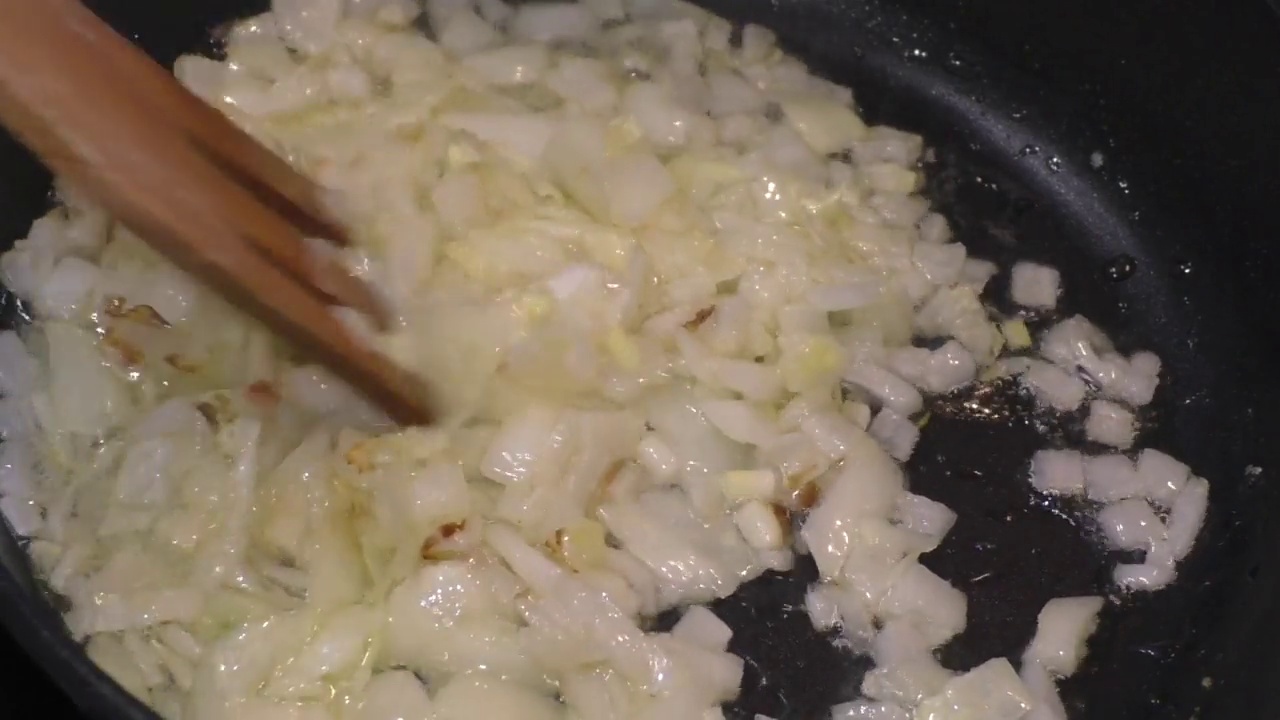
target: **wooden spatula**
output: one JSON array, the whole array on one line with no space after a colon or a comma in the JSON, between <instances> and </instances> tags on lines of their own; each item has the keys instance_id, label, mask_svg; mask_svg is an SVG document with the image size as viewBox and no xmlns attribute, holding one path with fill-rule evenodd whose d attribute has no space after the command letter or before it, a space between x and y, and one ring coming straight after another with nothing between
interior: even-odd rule
<instances>
[{"instance_id":1,"label":"wooden spatula","mask_svg":"<svg viewBox=\"0 0 1280 720\"><path fill-rule=\"evenodd\" d=\"M303 238L320 237L341 245L349 242L345 230L325 210L318 187L179 84L175 78L75 0L0 0L0 121L54 172L93 196L108 212L180 267L210 284L228 299L320 361L402 424L421 424L431 420L426 384L365 346L333 315L332 306L345 306L361 311L385 328L388 314L368 287L333 260L311 251Z\"/></svg>"}]
</instances>

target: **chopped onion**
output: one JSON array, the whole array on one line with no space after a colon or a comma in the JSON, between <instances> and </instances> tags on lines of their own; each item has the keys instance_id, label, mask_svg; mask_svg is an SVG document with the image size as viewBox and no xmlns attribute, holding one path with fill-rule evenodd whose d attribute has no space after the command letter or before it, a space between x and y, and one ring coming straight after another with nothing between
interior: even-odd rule
<instances>
[{"instance_id":1,"label":"chopped onion","mask_svg":"<svg viewBox=\"0 0 1280 720\"><path fill-rule=\"evenodd\" d=\"M166 622L189 622L200 616L204 598L197 589L188 587L176 589L142 590L121 594L99 594L90 605L81 605L73 609L66 619L69 627L78 638L97 633L146 628Z\"/></svg>"},{"instance_id":2,"label":"chopped onion","mask_svg":"<svg viewBox=\"0 0 1280 720\"><path fill-rule=\"evenodd\" d=\"M1069 720L1051 674L1041 666L1024 658L1019 676L1030 693L1032 700L1032 709L1022 720Z\"/></svg>"},{"instance_id":3,"label":"chopped onion","mask_svg":"<svg viewBox=\"0 0 1280 720\"><path fill-rule=\"evenodd\" d=\"M1151 561L1150 556L1146 562L1139 564L1118 564L1113 572L1113 578L1116 584L1123 589L1152 591L1162 588L1167 585L1174 579L1175 571L1173 562Z\"/></svg>"},{"instance_id":4,"label":"chopped onion","mask_svg":"<svg viewBox=\"0 0 1280 720\"><path fill-rule=\"evenodd\" d=\"M1048 330L1041 338L1040 349L1045 358L1066 369L1073 370L1079 367L1087 368L1096 365L1098 354L1097 346L1105 343L1105 336L1085 318L1077 315L1062 321Z\"/></svg>"},{"instance_id":5,"label":"chopped onion","mask_svg":"<svg viewBox=\"0 0 1280 720\"><path fill-rule=\"evenodd\" d=\"M466 55L490 48L499 42L500 38L493 26L482 18L472 9L466 8L454 13L440 25L439 40L442 47L456 55Z\"/></svg>"},{"instance_id":6,"label":"chopped onion","mask_svg":"<svg viewBox=\"0 0 1280 720\"><path fill-rule=\"evenodd\" d=\"M487 21L497 26L505 26L514 14L514 9L504 0L475 0L475 3L482 17Z\"/></svg>"},{"instance_id":7,"label":"chopped onion","mask_svg":"<svg viewBox=\"0 0 1280 720\"><path fill-rule=\"evenodd\" d=\"M963 630L966 624L967 599L962 592L918 563L911 562L901 572L880 604L879 615L888 618L907 616L914 622L931 644L940 645Z\"/></svg>"},{"instance_id":8,"label":"chopped onion","mask_svg":"<svg viewBox=\"0 0 1280 720\"><path fill-rule=\"evenodd\" d=\"M807 298L811 307L821 311L831 312L856 309L870 305L880 300L884 291L880 280L873 278L867 278L858 281L818 286L809 291Z\"/></svg>"},{"instance_id":9,"label":"chopped onion","mask_svg":"<svg viewBox=\"0 0 1280 720\"><path fill-rule=\"evenodd\" d=\"M1167 508L1171 507L1175 499L1186 485L1190 476L1190 470L1187 465L1158 450L1145 448L1139 454L1136 466L1136 471L1145 489L1144 494L1153 502Z\"/></svg>"},{"instance_id":10,"label":"chopped onion","mask_svg":"<svg viewBox=\"0 0 1280 720\"><path fill-rule=\"evenodd\" d=\"M738 393L747 399L757 401L775 401L783 392L782 378L777 367L748 361L718 358L713 363L713 373L716 379L728 389Z\"/></svg>"},{"instance_id":11,"label":"chopped onion","mask_svg":"<svg viewBox=\"0 0 1280 720\"><path fill-rule=\"evenodd\" d=\"M1150 352L1140 351L1130 357L1127 370L1123 377L1117 379L1116 386L1110 390L1117 398L1136 406L1143 406L1150 402L1153 397L1158 384L1161 365L1159 357Z\"/></svg>"},{"instance_id":12,"label":"chopped onion","mask_svg":"<svg viewBox=\"0 0 1280 720\"><path fill-rule=\"evenodd\" d=\"M1087 388L1083 380L1054 365L1042 362L1034 361L1022 376L1023 381L1032 388L1037 398L1056 410L1066 412L1078 408L1085 398Z\"/></svg>"},{"instance_id":13,"label":"chopped onion","mask_svg":"<svg viewBox=\"0 0 1280 720\"><path fill-rule=\"evenodd\" d=\"M1046 266L1028 262L1017 262L1011 271L1010 290L1012 300L1019 305L1036 308L1051 309L1056 306L1059 293L1060 276L1056 269Z\"/></svg>"},{"instance_id":14,"label":"chopped onion","mask_svg":"<svg viewBox=\"0 0 1280 720\"><path fill-rule=\"evenodd\" d=\"M562 714L554 698L530 690L527 686L481 672L456 676L440 689L433 702L435 713L433 717L439 720L470 720L477 717L518 717L530 720L559 720Z\"/></svg>"},{"instance_id":15,"label":"chopped onion","mask_svg":"<svg viewBox=\"0 0 1280 720\"><path fill-rule=\"evenodd\" d=\"M702 403L701 411L714 426L735 442L757 445L766 445L778 434L775 424L771 422L756 408L746 401L715 400Z\"/></svg>"},{"instance_id":16,"label":"chopped onion","mask_svg":"<svg viewBox=\"0 0 1280 720\"><path fill-rule=\"evenodd\" d=\"M891 703L862 700L857 700L839 704L831 707L831 720L910 720L911 716L909 712L900 706Z\"/></svg>"},{"instance_id":17,"label":"chopped onion","mask_svg":"<svg viewBox=\"0 0 1280 720\"><path fill-rule=\"evenodd\" d=\"M1118 404L1105 400L1095 400L1091 404L1085 427L1087 437L1092 440L1122 449L1131 447L1136 433L1135 420L1133 414Z\"/></svg>"},{"instance_id":18,"label":"chopped onion","mask_svg":"<svg viewBox=\"0 0 1280 720\"><path fill-rule=\"evenodd\" d=\"M318 54L328 48L336 39L336 27L343 13L343 3L338 0L273 0L272 8L275 18L275 24L284 40L294 49L311 54Z\"/></svg>"},{"instance_id":19,"label":"chopped onion","mask_svg":"<svg viewBox=\"0 0 1280 720\"><path fill-rule=\"evenodd\" d=\"M926 215L919 223L920 239L921 243L936 244L946 242L951 239L951 232L947 218L939 213L933 212Z\"/></svg>"},{"instance_id":20,"label":"chopped onion","mask_svg":"<svg viewBox=\"0 0 1280 720\"><path fill-rule=\"evenodd\" d=\"M1032 346L1033 342L1029 331L1024 321L1019 319L1014 319L1002 322L1000 327L1006 343L1010 350L1016 351L1026 349Z\"/></svg>"},{"instance_id":21,"label":"chopped onion","mask_svg":"<svg viewBox=\"0 0 1280 720\"><path fill-rule=\"evenodd\" d=\"M16 333L10 330L0 331L0 393L9 397L25 397L36 387L39 370L36 363Z\"/></svg>"},{"instance_id":22,"label":"chopped onion","mask_svg":"<svg viewBox=\"0 0 1280 720\"><path fill-rule=\"evenodd\" d=\"M87 332L69 324L61 323L49 323L43 327L50 354L48 372L51 416L46 420L56 429L68 432L97 435L111 425L119 422L131 411L129 397L121 381L98 355L94 338Z\"/></svg>"},{"instance_id":23,"label":"chopped onion","mask_svg":"<svg viewBox=\"0 0 1280 720\"><path fill-rule=\"evenodd\" d=\"M1086 458L1084 464L1086 493L1090 499L1106 502L1113 502L1127 498L1140 497L1144 494L1145 487L1137 473L1133 462L1123 455L1115 454L1108 454Z\"/></svg>"},{"instance_id":24,"label":"chopped onion","mask_svg":"<svg viewBox=\"0 0 1280 720\"><path fill-rule=\"evenodd\" d=\"M1074 674L1085 654L1087 640L1097 626L1098 614L1105 602L1102 597L1064 597L1050 600L1041 610L1038 616L1036 633L1023 656L1023 662L1035 664L1060 677L1066 677Z\"/></svg>"},{"instance_id":25,"label":"chopped onion","mask_svg":"<svg viewBox=\"0 0 1280 720\"><path fill-rule=\"evenodd\" d=\"M1098 513L1098 522L1104 533L1111 548L1118 550L1149 550L1165 539L1165 525L1154 512L1145 499L1129 498L1106 506Z\"/></svg>"},{"instance_id":26,"label":"chopped onion","mask_svg":"<svg viewBox=\"0 0 1280 720\"><path fill-rule=\"evenodd\" d=\"M612 159L607 170L605 186L609 216L613 221L623 226L632 227L642 224L675 190L674 182L665 167L652 154L634 153Z\"/></svg>"},{"instance_id":27,"label":"chopped onion","mask_svg":"<svg viewBox=\"0 0 1280 720\"><path fill-rule=\"evenodd\" d=\"M642 132L655 147L667 149L679 148L691 142L699 132L710 132L703 118L699 117L676 101L666 86L650 82L637 82L626 89L622 105L631 115Z\"/></svg>"},{"instance_id":28,"label":"chopped onion","mask_svg":"<svg viewBox=\"0 0 1280 720\"><path fill-rule=\"evenodd\" d=\"M914 262L935 285L950 285L955 283L961 278L966 258L966 251L963 245L957 243L947 244L936 244L925 241L915 247L913 257Z\"/></svg>"},{"instance_id":29,"label":"chopped onion","mask_svg":"<svg viewBox=\"0 0 1280 720\"><path fill-rule=\"evenodd\" d=\"M719 118L748 114L756 114L764 109L765 99L761 92L738 74L726 71L710 72L707 77L708 91L708 108L712 117Z\"/></svg>"},{"instance_id":30,"label":"chopped onion","mask_svg":"<svg viewBox=\"0 0 1280 720\"><path fill-rule=\"evenodd\" d=\"M776 495L778 487L778 479L771 469L729 471L720 477L720 486L726 497L730 502L735 503L752 500L769 500Z\"/></svg>"},{"instance_id":31,"label":"chopped onion","mask_svg":"<svg viewBox=\"0 0 1280 720\"><path fill-rule=\"evenodd\" d=\"M657 433L647 433L641 442L637 453L638 459L653 476L660 479L669 479L675 476L680 467L679 459Z\"/></svg>"},{"instance_id":32,"label":"chopped onion","mask_svg":"<svg viewBox=\"0 0 1280 720\"><path fill-rule=\"evenodd\" d=\"M612 110L619 101L619 90L608 80L609 67L597 59L574 57L562 57L547 79L548 87L567 101L576 103L589 112L604 112Z\"/></svg>"},{"instance_id":33,"label":"chopped onion","mask_svg":"<svg viewBox=\"0 0 1280 720\"><path fill-rule=\"evenodd\" d=\"M889 352L887 364L889 370L898 376L918 386L923 386L934 354L928 348L908 346L910 347L896 348Z\"/></svg>"},{"instance_id":34,"label":"chopped onion","mask_svg":"<svg viewBox=\"0 0 1280 720\"><path fill-rule=\"evenodd\" d=\"M703 607L697 606L688 609L672 629L672 635L707 649L723 651L727 648L733 633L731 629L711 611Z\"/></svg>"},{"instance_id":35,"label":"chopped onion","mask_svg":"<svg viewBox=\"0 0 1280 720\"><path fill-rule=\"evenodd\" d=\"M1032 459L1031 483L1040 492L1055 494L1074 495L1084 494L1086 487L1085 459L1080 452L1071 450L1047 449L1037 451ZM1099 484L1106 478L1099 476L1098 480Z\"/></svg>"},{"instance_id":36,"label":"chopped onion","mask_svg":"<svg viewBox=\"0 0 1280 720\"><path fill-rule=\"evenodd\" d=\"M773 507L758 500L748 500L733 512L734 521L749 546L758 550L776 550L785 546L787 540L786 533Z\"/></svg>"},{"instance_id":37,"label":"chopped onion","mask_svg":"<svg viewBox=\"0 0 1280 720\"><path fill-rule=\"evenodd\" d=\"M1168 531L1168 551L1175 560L1181 560L1189 553L1202 526L1207 512L1209 489L1207 481L1197 477L1190 480L1174 499L1167 522Z\"/></svg>"},{"instance_id":38,"label":"chopped onion","mask_svg":"<svg viewBox=\"0 0 1280 720\"><path fill-rule=\"evenodd\" d=\"M578 3L555 2L520 5L509 23L510 32L516 37L533 41L544 42L587 39L598 30L599 20L587 6Z\"/></svg>"},{"instance_id":39,"label":"chopped onion","mask_svg":"<svg viewBox=\"0 0 1280 720\"><path fill-rule=\"evenodd\" d=\"M102 273L99 267L77 257L71 256L60 260L40 287L35 299L39 312L52 319L71 320L87 310L87 305L95 288L99 284Z\"/></svg>"},{"instance_id":40,"label":"chopped onion","mask_svg":"<svg viewBox=\"0 0 1280 720\"><path fill-rule=\"evenodd\" d=\"M364 698L354 713L356 720L424 720L434 717L433 706L422 683L410 672L402 670L391 670L374 675L364 689Z\"/></svg>"},{"instance_id":41,"label":"chopped onion","mask_svg":"<svg viewBox=\"0 0 1280 720\"><path fill-rule=\"evenodd\" d=\"M868 428L868 433L878 441L892 457L899 461L905 462L911 455L918 440L920 432L918 427L909 420L898 415L891 410L887 408L878 412Z\"/></svg>"},{"instance_id":42,"label":"chopped onion","mask_svg":"<svg viewBox=\"0 0 1280 720\"><path fill-rule=\"evenodd\" d=\"M850 147L865 136L868 129L851 109L828 99L812 97L806 97L782 102L782 109L786 118L814 152L824 156ZM744 33L744 55L746 50Z\"/></svg>"},{"instance_id":43,"label":"chopped onion","mask_svg":"<svg viewBox=\"0 0 1280 720\"><path fill-rule=\"evenodd\" d=\"M849 461L824 489L818 505L810 511L801 531L805 544L812 555L822 577L833 578L839 574L852 542L855 522L858 517L885 515L894 507L903 489L903 477L900 469L868 436L860 441L856 454L849 455L857 461Z\"/></svg>"},{"instance_id":44,"label":"chopped onion","mask_svg":"<svg viewBox=\"0 0 1280 720\"><path fill-rule=\"evenodd\" d=\"M940 694L926 699L916 708L916 716L938 720L1020 720L1031 708L1031 696L1006 659L998 658L986 662L974 669L949 681Z\"/></svg>"},{"instance_id":45,"label":"chopped onion","mask_svg":"<svg viewBox=\"0 0 1280 720\"><path fill-rule=\"evenodd\" d=\"M865 432L836 412L807 413L800 421L800 428L818 449L833 459L844 457L854 448L865 443L868 437Z\"/></svg>"},{"instance_id":46,"label":"chopped onion","mask_svg":"<svg viewBox=\"0 0 1280 720\"><path fill-rule=\"evenodd\" d=\"M975 290L971 287L961 285L948 288L939 288L917 312L914 324L922 334L931 337L953 337L972 353L978 364L985 365L992 361L1004 341L998 330L989 320Z\"/></svg>"},{"instance_id":47,"label":"chopped onion","mask_svg":"<svg viewBox=\"0 0 1280 720\"><path fill-rule=\"evenodd\" d=\"M952 674L944 668L928 653L914 652L910 655L899 659L885 659L878 653L874 654L879 665L863 677L862 693L873 700L904 707L915 707L926 698L941 691L952 678Z\"/></svg>"},{"instance_id":48,"label":"chopped onion","mask_svg":"<svg viewBox=\"0 0 1280 720\"><path fill-rule=\"evenodd\" d=\"M992 262L975 258L967 258L962 269L962 282L974 289L975 292L981 292L990 278L994 276L998 270L997 266Z\"/></svg>"},{"instance_id":49,"label":"chopped onion","mask_svg":"<svg viewBox=\"0 0 1280 720\"><path fill-rule=\"evenodd\" d=\"M820 584L815 584L806 592L805 601L805 608L814 628L820 632L829 630L837 626L840 622L840 613L835 591L831 586Z\"/></svg>"},{"instance_id":50,"label":"chopped onion","mask_svg":"<svg viewBox=\"0 0 1280 720\"><path fill-rule=\"evenodd\" d=\"M901 526L912 531L931 538L935 546L940 543L953 526L957 517L955 512L941 503L907 491L899 497L895 517Z\"/></svg>"},{"instance_id":51,"label":"chopped onion","mask_svg":"<svg viewBox=\"0 0 1280 720\"><path fill-rule=\"evenodd\" d=\"M922 409L923 401L919 393L911 385L884 369L873 364L861 363L848 368L844 374L844 379L865 389L886 406L903 415L910 415Z\"/></svg>"},{"instance_id":52,"label":"chopped onion","mask_svg":"<svg viewBox=\"0 0 1280 720\"><path fill-rule=\"evenodd\" d=\"M514 159L528 163L536 162L542 155L550 140L554 128L549 119L532 113L454 113L441 116L440 121L443 125L468 132L480 140L487 142ZM512 59L500 58L493 62L516 62ZM513 74L521 71L518 66L510 69ZM498 68L491 71L498 72Z\"/></svg>"},{"instance_id":53,"label":"chopped onion","mask_svg":"<svg viewBox=\"0 0 1280 720\"><path fill-rule=\"evenodd\" d=\"M973 354L957 341L950 340L934 351L917 347L896 348L888 356L889 369L898 376L929 392L946 393L973 380L977 371L976 363Z\"/></svg>"},{"instance_id":54,"label":"chopped onion","mask_svg":"<svg viewBox=\"0 0 1280 720\"><path fill-rule=\"evenodd\" d=\"M21 537L31 537L44 525L41 507L33 500L5 494L0 497L0 513L14 533Z\"/></svg>"},{"instance_id":55,"label":"chopped onion","mask_svg":"<svg viewBox=\"0 0 1280 720\"><path fill-rule=\"evenodd\" d=\"M932 353L925 376L925 388L936 393L948 392L973 380L977 371L974 355L959 342L953 340L945 343Z\"/></svg>"}]
</instances>

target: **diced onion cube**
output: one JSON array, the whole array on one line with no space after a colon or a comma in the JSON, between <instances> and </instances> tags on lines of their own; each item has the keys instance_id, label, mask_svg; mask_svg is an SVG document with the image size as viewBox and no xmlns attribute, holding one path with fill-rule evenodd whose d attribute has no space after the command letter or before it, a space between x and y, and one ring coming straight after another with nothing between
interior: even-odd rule
<instances>
[{"instance_id":1,"label":"diced onion cube","mask_svg":"<svg viewBox=\"0 0 1280 720\"><path fill-rule=\"evenodd\" d=\"M911 455L920 434L919 428L911 421L886 408L877 414L868 429L869 434L877 440L892 457L901 462L905 462Z\"/></svg>"},{"instance_id":2,"label":"diced onion cube","mask_svg":"<svg viewBox=\"0 0 1280 720\"><path fill-rule=\"evenodd\" d=\"M1199 477L1191 479L1174 500L1168 519L1168 530L1169 552L1175 560L1180 560L1189 553L1202 526L1207 511L1209 488L1207 481Z\"/></svg>"},{"instance_id":3,"label":"diced onion cube","mask_svg":"<svg viewBox=\"0 0 1280 720\"><path fill-rule=\"evenodd\" d=\"M1011 350L1016 351L1029 348L1033 343L1032 339L1025 322L1019 319L1013 319L1002 322L1000 326L1001 331L1005 338L1006 345Z\"/></svg>"},{"instance_id":4,"label":"diced onion cube","mask_svg":"<svg viewBox=\"0 0 1280 720\"><path fill-rule=\"evenodd\" d=\"M1143 486L1145 495L1154 502L1166 508L1171 507L1174 499L1185 486L1190 475L1190 468L1185 464L1158 450L1147 448L1140 452L1136 466L1136 471Z\"/></svg>"},{"instance_id":5,"label":"diced onion cube","mask_svg":"<svg viewBox=\"0 0 1280 720\"><path fill-rule=\"evenodd\" d=\"M748 545L758 550L775 550L784 547L787 541L787 534L772 506L758 500L750 500L736 509L733 515L734 521Z\"/></svg>"},{"instance_id":6,"label":"diced onion cube","mask_svg":"<svg viewBox=\"0 0 1280 720\"><path fill-rule=\"evenodd\" d=\"M1079 495L1085 491L1085 461L1081 453L1073 450L1045 449L1036 452L1032 459L1031 482L1036 489L1044 493L1068 495Z\"/></svg>"},{"instance_id":7,"label":"diced onion cube","mask_svg":"<svg viewBox=\"0 0 1280 720\"><path fill-rule=\"evenodd\" d=\"M1172 558L1167 556L1167 550L1158 547L1155 552L1149 553L1144 562L1139 564L1118 564L1113 572L1113 579L1123 590L1144 591L1153 591L1164 587L1174 580L1176 573Z\"/></svg>"},{"instance_id":8,"label":"diced onion cube","mask_svg":"<svg viewBox=\"0 0 1280 720\"><path fill-rule=\"evenodd\" d=\"M1060 276L1058 271L1051 267L1029 262L1018 262L1012 270L1010 285L1011 299L1016 303L1025 307L1051 309L1056 306L1059 293Z\"/></svg>"},{"instance_id":9,"label":"diced onion cube","mask_svg":"<svg viewBox=\"0 0 1280 720\"><path fill-rule=\"evenodd\" d=\"M667 443L655 433L648 433L641 441L638 450L638 459L643 466L658 479L668 479L675 476L680 467L678 459Z\"/></svg>"},{"instance_id":10,"label":"diced onion cube","mask_svg":"<svg viewBox=\"0 0 1280 720\"><path fill-rule=\"evenodd\" d=\"M824 584L815 584L808 589L805 598L805 608L814 628L820 632L833 628L840 623L840 613L835 590L831 586Z\"/></svg>"},{"instance_id":11,"label":"diced onion cube","mask_svg":"<svg viewBox=\"0 0 1280 720\"><path fill-rule=\"evenodd\" d=\"M893 703L867 700L856 700L832 706L831 711L831 720L910 720L912 714L902 707Z\"/></svg>"},{"instance_id":12,"label":"diced onion cube","mask_svg":"<svg viewBox=\"0 0 1280 720\"><path fill-rule=\"evenodd\" d=\"M1023 662L1036 663L1053 674L1064 677L1072 675L1085 655L1087 640L1096 628L1099 612L1104 604L1103 598L1094 596L1080 597L1065 597L1052 599L1042 608L1038 616L1036 632L1023 657Z\"/></svg>"},{"instance_id":13,"label":"diced onion cube","mask_svg":"<svg viewBox=\"0 0 1280 720\"><path fill-rule=\"evenodd\" d=\"M750 500L767 500L774 497L778 488L778 480L773 470L766 469L755 470L737 470L724 473L720 479L721 490L729 501L735 504Z\"/></svg>"},{"instance_id":14,"label":"diced onion cube","mask_svg":"<svg viewBox=\"0 0 1280 720\"><path fill-rule=\"evenodd\" d=\"M1027 385L1031 387L1037 398L1054 409L1065 412L1075 410L1084 401L1087 390L1086 384L1077 376L1049 363L1033 361L1029 368L1021 377Z\"/></svg>"},{"instance_id":15,"label":"diced onion cube","mask_svg":"<svg viewBox=\"0 0 1280 720\"><path fill-rule=\"evenodd\" d=\"M1119 404L1105 400L1096 400L1091 403L1088 417L1085 426L1086 436L1091 440L1122 449L1126 449L1132 446L1136 432L1135 419L1132 413Z\"/></svg>"},{"instance_id":16,"label":"diced onion cube","mask_svg":"<svg viewBox=\"0 0 1280 720\"><path fill-rule=\"evenodd\" d=\"M1106 506L1099 512L1097 520L1104 533L1111 548L1118 550L1150 550L1159 541L1163 541L1165 534L1165 525L1156 515L1146 500L1141 498L1129 498Z\"/></svg>"},{"instance_id":17,"label":"diced onion cube","mask_svg":"<svg viewBox=\"0 0 1280 720\"><path fill-rule=\"evenodd\" d=\"M974 669L947 682L941 694L926 699L917 707L915 717L933 720L1020 720L1031 708L1031 695L1005 658L991 659Z\"/></svg>"},{"instance_id":18,"label":"diced onion cube","mask_svg":"<svg viewBox=\"0 0 1280 720\"><path fill-rule=\"evenodd\" d=\"M1128 498L1142 496L1145 489L1131 461L1123 455L1115 454L1108 454L1087 458L1084 463L1086 492L1090 499L1106 502L1112 502Z\"/></svg>"},{"instance_id":19,"label":"diced onion cube","mask_svg":"<svg viewBox=\"0 0 1280 720\"><path fill-rule=\"evenodd\" d=\"M844 375L844 379L863 388L886 406L903 415L910 415L920 410L923 405L923 400L918 391L908 383L890 372L874 364L860 363L849 368Z\"/></svg>"},{"instance_id":20,"label":"diced onion cube","mask_svg":"<svg viewBox=\"0 0 1280 720\"><path fill-rule=\"evenodd\" d=\"M733 635L732 629L710 610L702 606L691 606L672 629L670 634L698 646L717 651L725 651Z\"/></svg>"}]
</instances>

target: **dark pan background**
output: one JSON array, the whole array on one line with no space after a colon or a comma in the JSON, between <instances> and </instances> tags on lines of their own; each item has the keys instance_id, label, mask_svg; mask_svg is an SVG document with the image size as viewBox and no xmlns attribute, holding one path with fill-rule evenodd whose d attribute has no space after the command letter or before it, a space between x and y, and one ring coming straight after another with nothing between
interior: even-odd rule
<instances>
[{"instance_id":1,"label":"dark pan background","mask_svg":"<svg viewBox=\"0 0 1280 720\"><path fill-rule=\"evenodd\" d=\"M871 118L924 132L937 153L929 192L955 220L958 235L975 251L992 258L1037 257L1063 267L1067 307L1098 320L1126 350L1149 346L1165 358L1167 382L1152 410L1153 428L1142 440L1183 457L1213 482L1213 507L1204 536L1174 589L1107 609L1084 669L1064 687L1073 720L1219 720L1280 717L1280 654L1274 648L1272 620L1280 613L1280 479L1280 364L1280 15L1263 0L706 0L726 15L764 21L820 70L852 85ZM1100 591L1113 561L1081 536L1076 508L1037 504L1025 490L1020 474L1032 450L1043 443L1015 400L1012 422L982 422L953 401L940 410L910 468L914 488L960 509L961 519L945 545L925 561L971 595L970 629L942 653L948 666L967 667L995 654L1016 656L1032 631L1039 606L1052 596ZM828 704L851 697L865 664L835 653L796 610L808 567L798 579L766 578L716 608L736 628L735 646L753 657L734 716L823 717ZM200 44L209 26L252 4L244 0L97 0L89 3L163 59ZM0 576L0 609L12 631L77 688L78 704L102 718L118 696L93 674L67 673L68 646L56 643L49 617L20 599L12 581ZM71 704L0 631L0 717L7 711L74 717ZM19 237L45 202L47 186L31 161L0 138L0 241ZM1137 264L1133 278L1116 284L1104 272L1123 254ZM13 546L0 541L0 560L13 559ZM1094 151L1105 159L1100 169L1090 166Z\"/></svg>"}]
</instances>

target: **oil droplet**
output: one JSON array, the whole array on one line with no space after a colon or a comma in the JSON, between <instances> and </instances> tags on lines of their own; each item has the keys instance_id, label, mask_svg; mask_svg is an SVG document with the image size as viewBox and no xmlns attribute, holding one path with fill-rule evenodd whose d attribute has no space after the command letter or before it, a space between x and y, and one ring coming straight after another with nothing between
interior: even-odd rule
<instances>
[{"instance_id":1,"label":"oil droplet","mask_svg":"<svg viewBox=\"0 0 1280 720\"><path fill-rule=\"evenodd\" d=\"M1107 280L1113 282L1122 282L1127 280L1133 276L1137 268L1136 260L1130 254L1120 254L1106 263L1103 268L1103 277Z\"/></svg>"},{"instance_id":2,"label":"oil droplet","mask_svg":"<svg viewBox=\"0 0 1280 720\"><path fill-rule=\"evenodd\" d=\"M950 52L945 59L944 68L951 74L964 79L970 79L974 77L976 68L971 60L963 55L954 52Z\"/></svg>"},{"instance_id":3,"label":"oil droplet","mask_svg":"<svg viewBox=\"0 0 1280 720\"><path fill-rule=\"evenodd\" d=\"M1000 192L1000 186L997 181L977 174L974 179L978 186L994 192Z\"/></svg>"},{"instance_id":4,"label":"oil droplet","mask_svg":"<svg viewBox=\"0 0 1280 720\"><path fill-rule=\"evenodd\" d=\"M1061 159L1056 155L1048 158L1045 162L1046 166L1051 173L1059 173L1063 168L1063 164Z\"/></svg>"},{"instance_id":5,"label":"oil droplet","mask_svg":"<svg viewBox=\"0 0 1280 720\"><path fill-rule=\"evenodd\" d=\"M1017 158L1022 158L1037 155L1041 152L1041 148L1038 146L1033 144L1029 144L1022 147L1015 156Z\"/></svg>"},{"instance_id":6,"label":"oil droplet","mask_svg":"<svg viewBox=\"0 0 1280 720\"><path fill-rule=\"evenodd\" d=\"M1194 269L1192 262L1188 261L1182 261L1177 264L1177 271L1184 275L1191 275Z\"/></svg>"}]
</instances>

